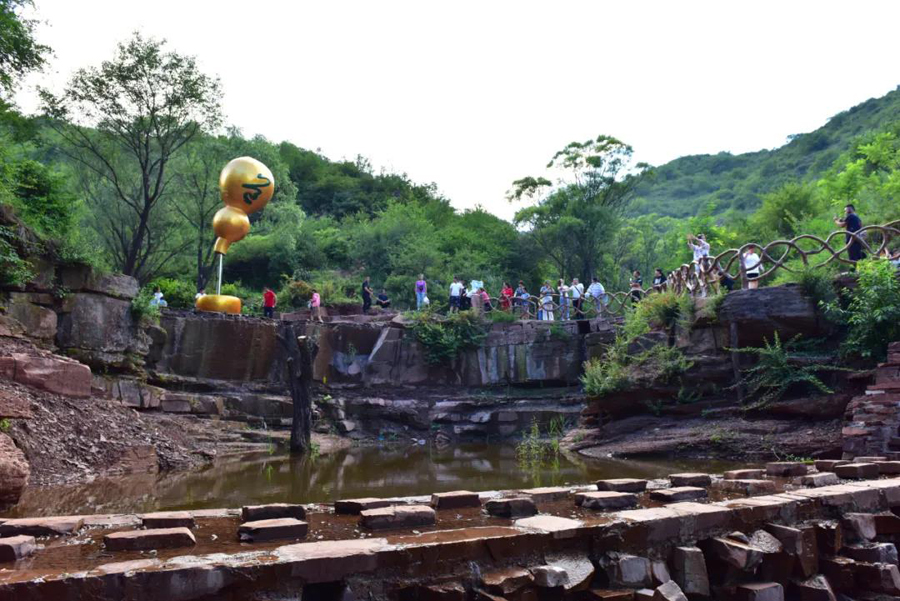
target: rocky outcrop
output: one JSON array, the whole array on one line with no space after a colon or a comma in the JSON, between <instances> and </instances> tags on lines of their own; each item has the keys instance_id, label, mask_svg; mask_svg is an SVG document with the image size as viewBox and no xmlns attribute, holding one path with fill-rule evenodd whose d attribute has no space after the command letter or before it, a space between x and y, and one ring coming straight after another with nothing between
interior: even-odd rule
<instances>
[{"instance_id":1,"label":"rocky outcrop","mask_svg":"<svg viewBox=\"0 0 900 601\"><path fill-rule=\"evenodd\" d=\"M844 440L844 457L848 459L865 455L878 455L889 453L895 458L900 457L900 342L894 342L889 347L887 361L879 365L876 371L876 383L868 387L865 393L852 399L847 407L845 424L842 432Z\"/></svg>"},{"instance_id":2,"label":"rocky outcrop","mask_svg":"<svg viewBox=\"0 0 900 601\"><path fill-rule=\"evenodd\" d=\"M157 371L191 378L224 380L230 382L271 381L280 382L276 358L277 345L276 340L277 326L276 321L212 313L194 313L186 311L165 311L159 324L167 333L161 346L156 342L149 356L155 360L147 365Z\"/></svg>"},{"instance_id":3,"label":"rocky outcrop","mask_svg":"<svg viewBox=\"0 0 900 601\"><path fill-rule=\"evenodd\" d=\"M17 502L23 489L29 480L30 468L22 451L18 449L12 439L6 433L0 433L0 506L7 504L13 504Z\"/></svg>"},{"instance_id":4,"label":"rocky outcrop","mask_svg":"<svg viewBox=\"0 0 900 601\"><path fill-rule=\"evenodd\" d=\"M10 356L0 357L0 377L39 389L58 394L75 397L89 397L91 393L91 372L89 367L77 361L49 354L36 354L14 353Z\"/></svg>"},{"instance_id":5,"label":"rocky outcrop","mask_svg":"<svg viewBox=\"0 0 900 601\"><path fill-rule=\"evenodd\" d=\"M772 341L776 332L784 342L797 335L813 338L828 336L832 331L832 327L816 309L815 302L804 294L798 285L790 284L750 290L737 290L726 295L717 312L717 318L727 333L733 323L738 327L739 346L761 346L766 339Z\"/></svg>"}]
</instances>

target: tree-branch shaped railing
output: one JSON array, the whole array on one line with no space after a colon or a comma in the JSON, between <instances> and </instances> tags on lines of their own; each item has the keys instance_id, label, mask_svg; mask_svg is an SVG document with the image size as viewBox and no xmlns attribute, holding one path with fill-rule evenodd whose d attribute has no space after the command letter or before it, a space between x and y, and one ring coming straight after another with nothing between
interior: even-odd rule
<instances>
[{"instance_id":1,"label":"tree-branch shaped railing","mask_svg":"<svg viewBox=\"0 0 900 601\"><path fill-rule=\"evenodd\" d=\"M851 266L856 262L849 258L850 247L857 241L868 256L885 256L896 260L900 255L900 249L890 247L891 243L900 239L900 220L886 224L866 226L854 233L843 230L834 231L824 239L807 233L788 240L776 240L766 244L750 243L687 263L669 273L664 287L653 287L608 293L599 298L583 295L580 303L568 296L557 293L531 295L527 298L510 297L510 310L526 319L546 319L552 314L552 320L586 319L606 314L621 315L639 299L660 289L670 290L680 294L700 295L716 291L726 277L746 288L752 280L761 281L771 277L779 271L797 272L788 262L799 258L804 270L822 268L834 262ZM759 249L760 264L745 266L741 258L747 249ZM499 310L498 297L493 297L492 310ZM756 278L748 278L748 268L759 273ZM840 245L835 243L835 239L843 241Z\"/></svg>"}]
</instances>

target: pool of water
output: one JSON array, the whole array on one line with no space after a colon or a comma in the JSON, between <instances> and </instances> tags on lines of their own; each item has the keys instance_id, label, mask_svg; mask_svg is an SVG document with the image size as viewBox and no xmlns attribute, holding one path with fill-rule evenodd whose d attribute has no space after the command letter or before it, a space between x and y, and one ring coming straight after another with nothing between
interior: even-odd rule
<instances>
[{"instance_id":1,"label":"pool of water","mask_svg":"<svg viewBox=\"0 0 900 601\"><path fill-rule=\"evenodd\" d=\"M590 483L597 479L622 477L659 478L678 471L718 472L735 467L732 463L708 460L675 460L643 461L612 459L585 459L561 454L551 459L525 464L518 462L514 445L467 444L441 449L429 445L356 447L313 458L308 456L295 457L285 454L257 454L220 462L200 471L153 475L149 474L100 479L80 485L26 487L18 504L1 515L6 517L73 514L132 512L159 510L217 508L276 502L312 503L333 501L341 498L407 496L462 489L480 491Z\"/></svg>"}]
</instances>

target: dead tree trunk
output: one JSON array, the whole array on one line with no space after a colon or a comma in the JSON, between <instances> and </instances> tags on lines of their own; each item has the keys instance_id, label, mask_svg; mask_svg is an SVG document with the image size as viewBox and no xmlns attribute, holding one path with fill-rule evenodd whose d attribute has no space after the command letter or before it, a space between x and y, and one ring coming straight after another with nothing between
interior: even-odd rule
<instances>
[{"instance_id":1,"label":"dead tree trunk","mask_svg":"<svg viewBox=\"0 0 900 601\"><path fill-rule=\"evenodd\" d=\"M311 403L312 362L316 352L315 344L307 336L295 336L292 326L286 326L284 333L278 333L278 339L285 353L288 384L293 404L290 449L291 454L301 454L310 450L312 414Z\"/></svg>"}]
</instances>

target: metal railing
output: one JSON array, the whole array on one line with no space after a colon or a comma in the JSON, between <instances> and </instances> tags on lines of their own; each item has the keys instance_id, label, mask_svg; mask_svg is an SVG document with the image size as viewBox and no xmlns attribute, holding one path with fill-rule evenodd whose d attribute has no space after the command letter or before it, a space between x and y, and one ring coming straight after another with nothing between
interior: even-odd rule
<instances>
[{"instance_id":1,"label":"metal railing","mask_svg":"<svg viewBox=\"0 0 900 601\"><path fill-rule=\"evenodd\" d=\"M565 320L590 318L602 315L621 315L643 297L661 290L670 290L680 294L702 295L716 292L728 277L745 290L751 281L747 268L741 258L746 250L752 248L759 249L760 265L751 265L750 270L759 272L752 280L762 281L771 277L780 270L797 272L788 262L799 258L805 270L821 268L835 262L852 266L856 262L849 258L850 247L857 241L868 256L887 256L893 259L900 257L900 249L891 249L889 245L900 238L900 220L881 225L866 226L853 233L842 230L831 232L825 239L809 234L803 234L789 240L776 240L767 244L750 243L684 264L667 275L665 286L635 289L604 294L600 299L583 295L578 300L556 292L534 295L524 298L514 296L509 298L509 310L523 319ZM499 295L491 298L491 310L504 310ZM841 246L833 243L837 239L842 240ZM826 258L820 261L815 260L821 255Z\"/></svg>"}]
</instances>

